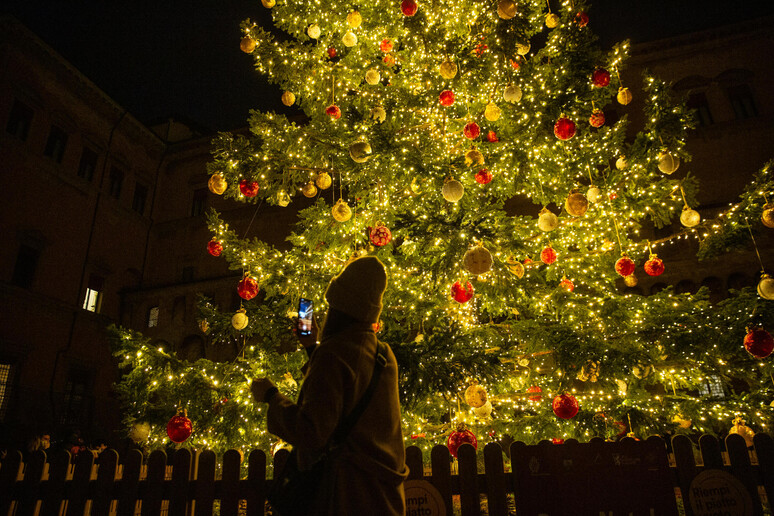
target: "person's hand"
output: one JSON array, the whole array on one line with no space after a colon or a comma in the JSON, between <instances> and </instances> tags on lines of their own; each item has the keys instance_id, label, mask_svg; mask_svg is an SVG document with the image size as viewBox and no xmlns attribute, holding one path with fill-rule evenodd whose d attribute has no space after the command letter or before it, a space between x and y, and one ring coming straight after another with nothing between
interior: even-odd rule
<instances>
[{"instance_id":1,"label":"person's hand","mask_svg":"<svg viewBox=\"0 0 774 516\"><path fill-rule=\"evenodd\" d=\"M317 327L316 317L313 317L312 322L312 327L309 335L301 335L298 329L297 324L293 331L298 339L300 343L304 348L308 348L315 345L317 343L318 325Z\"/></svg>"},{"instance_id":2,"label":"person's hand","mask_svg":"<svg viewBox=\"0 0 774 516\"><path fill-rule=\"evenodd\" d=\"M250 385L251 392L255 400L260 403L263 403L267 391L273 387L274 387L273 383L266 377L253 380Z\"/></svg>"}]
</instances>

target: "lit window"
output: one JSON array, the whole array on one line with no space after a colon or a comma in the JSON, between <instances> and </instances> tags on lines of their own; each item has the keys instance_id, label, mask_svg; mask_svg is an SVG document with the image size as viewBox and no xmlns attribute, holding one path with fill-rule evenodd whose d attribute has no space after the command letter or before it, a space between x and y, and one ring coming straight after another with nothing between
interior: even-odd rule
<instances>
[{"instance_id":1,"label":"lit window","mask_svg":"<svg viewBox=\"0 0 774 516\"><path fill-rule=\"evenodd\" d=\"M700 395L705 396L709 396L717 398L725 398L725 393L722 382L720 376L714 375L708 378L706 383L700 387Z\"/></svg>"},{"instance_id":2,"label":"lit window","mask_svg":"<svg viewBox=\"0 0 774 516\"><path fill-rule=\"evenodd\" d=\"M57 163L61 163L63 158L68 138L67 132L58 127L52 125L44 151L44 155L53 159Z\"/></svg>"},{"instance_id":3,"label":"lit window","mask_svg":"<svg viewBox=\"0 0 774 516\"><path fill-rule=\"evenodd\" d=\"M148 316L148 321L147 325L149 328L158 326L159 314L159 306L154 306L149 309Z\"/></svg>"},{"instance_id":4,"label":"lit window","mask_svg":"<svg viewBox=\"0 0 774 516\"><path fill-rule=\"evenodd\" d=\"M104 281L102 277L92 274L89 279L89 282L86 290L86 294L84 300L83 309L93 312L99 312L100 307Z\"/></svg>"},{"instance_id":5,"label":"lit window","mask_svg":"<svg viewBox=\"0 0 774 516\"><path fill-rule=\"evenodd\" d=\"M0 363L0 421L5 420L10 402L12 392L13 368L12 364L8 363Z\"/></svg>"}]
</instances>

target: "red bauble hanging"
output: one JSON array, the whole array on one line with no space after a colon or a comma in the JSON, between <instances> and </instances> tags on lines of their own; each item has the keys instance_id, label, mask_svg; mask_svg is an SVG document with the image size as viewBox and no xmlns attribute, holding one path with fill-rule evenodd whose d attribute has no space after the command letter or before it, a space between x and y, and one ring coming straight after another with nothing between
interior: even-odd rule
<instances>
[{"instance_id":1,"label":"red bauble hanging","mask_svg":"<svg viewBox=\"0 0 774 516\"><path fill-rule=\"evenodd\" d=\"M585 27L589 22L589 17L586 12L581 11L576 14L575 22L580 26L578 27Z\"/></svg>"},{"instance_id":2,"label":"red bauble hanging","mask_svg":"<svg viewBox=\"0 0 774 516\"><path fill-rule=\"evenodd\" d=\"M333 120L338 120L341 116L341 111L339 107L334 104L329 106L328 106L325 111L326 114Z\"/></svg>"},{"instance_id":3,"label":"red bauble hanging","mask_svg":"<svg viewBox=\"0 0 774 516\"><path fill-rule=\"evenodd\" d=\"M216 257L220 256L223 250L222 244L214 238L208 242L207 247L209 254Z\"/></svg>"},{"instance_id":4,"label":"red bauble hanging","mask_svg":"<svg viewBox=\"0 0 774 516\"><path fill-rule=\"evenodd\" d=\"M557 260L557 255L555 251L550 247L546 247L541 251L540 258L542 262L548 265L552 264Z\"/></svg>"},{"instance_id":5,"label":"red bauble hanging","mask_svg":"<svg viewBox=\"0 0 774 516\"><path fill-rule=\"evenodd\" d=\"M623 277L629 276L634 273L636 267L634 261L629 258L625 253L621 258L619 258L615 264L615 269L617 273Z\"/></svg>"},{"instance_id":6,"label":"red bauble hanging","mask_svg":"<svg viewBox=\"0 0 774 516\"><path fill-rule=\"evenodd\" d=\"M387 227L380 223L376 223L378 224L370 230L369 234L369 238L371 242L374 246L380 247L385 245L389 243L392 239L391 232Z\"/></svg>"},{"instance_id":7,"label":"red bauble hanging","mask_svg":"<svg viewBox=\"0 0 774 516\"><path fill-rule=\"evenodd\" d=\"M246 300L250 300L256 297L259 291L258 282L253 278L246 274L244 278L239 282L237 287L238 293L240 297Z\"/></svg>"},{"instance_id":8,"label":"red bauble hanging","mask_svg":"<svg viewBox=\"0 0 774 516\"><path fill-rule=\"evenodd\" d=\"M385 39L381 41L380 46L380 50L385 53L390 52L393 50L393 44L391 40L389 39Z\"/></svg>"},{"instance_id":9,"label":"red bauble hanging","mask_svg":"<svg viewBox=\"0 0 774 516\"><path fill-rule=\"evenodd\" d=\"M475 175L475 180L480 184L485 185L491 182L493 177L492 173L488 169L484 168L478 171Z\"/></svg>"},{"instance_id":10,"label":"red bauble hanging","mask_svg":"<svg viewBox=\"0 0 774 516\"><path fill-rule=\"evenodd\" d=\"M332 59L336 57L337 56L337 52L335 48L334 47L330 47L327 49L327 53L330 59Z\"/></svg>"},{"instance_id":11,"label":"red bauble hanging","mask_svg":"<svg viewBox=\"0 0 774 516\"><path fill-rule=\"evenodd\" d=\"M451 288L451 292L452 298L456 301L460 303L465 303L472 299L474 295L474 288L470 282L466 282L464 288L459 280L453 284Z\"/></svg>"},{"instance_id":12,"label":"red bauble hanging","mask_svg":"<svg viewBox=\"0 0 774 516\"><path fill-rule=\"evenodd\" d=\"M644 267L645 272L651 276L657 276L661 275L665 271L665 267L662 260L655 255L650 255L649 260L645 262Z\"/></svg>"},{"instance_id":13,"label":"red bauble hanging","mask_svg":"<svg viewBox=\"0 0 774 516\"><path fill-rule=\"evenodd\" d=\"M560 281L559 285L561 288L569 292L575 291L574 290L574 285L572 281L566 278L564 278Z\"/></svg>"},{"instance_id":14,"label":"red bauble hanging","mask_svg":"<svg viewBox=\"0 0 774 516\"><path fill-rule=\"evenodd\" d=\"M744 338L744 348L754 357L760 359L768 357L774 350L774 339L766 330L759 328L750 331Z\"/></svg>"},{"instance_id":15,"label":"red bauble hanging","mask_svg":"<svg viewBox=\"0 0 774 516\"><path fill-rule=\"evenodd\" d=\"M258 182L244 179L239 182L239 188L242 194L247 197L255 197L259 190L259 186Z\"/></svg>"},{"instance_id":16,"label":"red bauble hanging","mask_svg":"<svg viewBox=\"0 0 774 516\"><path fill-rule=\"evenodd\" d=\"M542 400L542 395L539 393L542 393L542 389L538 386L532 386L527 389L527 393L531 393L535 395L529 396L529 401L536 402L538 402Z\"/></svg>"},{"instance_id":17,"label":"red bauble hanging","mask_svg":"<svg viewBox=\"0 0 774 516\"><path fill-rule=\"evenodd\" d=\"M171 441L177 443L181 443L188 439L192 432L192 422L187 416L186 410L179 410L177 414L170 419L166 428L167 434Z\"/></svg>"},{"instance_id":18,"label":"red bauble hanging","mask_svg":"<svg viewBox=\"0 0 774 516\"><path fill-rule=\"evenodd\" d=\"M610 72L602 68L597 68L592 74L591 80L594 87L607 87L610 83L611 76Z\"/></svg>"},{"instance_id":19,"label":"red bauble hanging","mask_svg":"<svg viewBox=\"0 0 774 516\"><path fill-rule=\"evenodd\" d=\"M487 141L491 143L497 142L500 141L495 131L491 130L487 132Z\"/></svg>"},{"instance_id":20,"label":"red bauble hanging","mask_svg":"<svg viewBox=\"0 0 774 516\"><path fill-rule=\"evenodd\" d=\"M453 91L449 90L445 90L440 93L439 97L439 101L441 105L446 107L450 106L454 104L455 99Z\"/></svg>"},{"instance_id":21,"label":"red bauble hanging","mask_svg":"<svg viewBox=\"0 0 774 516\"><path fill-rule=\"evenodd\" d=\"M475 435L462 424L459 424L456 430L452 431L447 440L447 446L452 456L457 458L458 449L463 444L467 443L472 445L477 450L477 439Z\"/></svg>"},{"instance_id":22,"label":"red bauble hanging","mask_svg":"<svg viewBox=\"0 0 774 516\"><path fill-rule=\"evenodd\" d=\"M406 16L414 16L418 9L418 3L414 0L403 0L401 3L401 9L402 13Z\"/></svg>"},{"instance_id":23,"label":"red bauble hanging","mask_svg":"<svg viewBox=\"0 0 774 516\"><path fill-rule=\"evenodd\" d=\"M556 122L554 126L554 130L555 136L561 140L569 140L575 135L576 131L576 125L571 119L564 117L560 117Z\"/></svg>"},{"instance_id":24,"label":"red bauble hanging","mask_svg":"<svg viewBox=\"0 0 774 516\"><path fill-rule=\"evenodd\" d=\"M592 112L589 118L589 124L593 127L598 128L604 125L605 121L605 116L602 110L597 109Z\"/></svg>"},{"instance_id":25,"label":"red bauble hanging","mask_svg":"<svg viewBox=\"0 0 774 516\"><path fill-rule=\"evenodd\" d=\"M552 408L556 416L562 419L570 419L576 416L579 410L579 403L575 397L566 393L556 396L553 400Z\"/></svg>"},{"instance_id":26,"label":"red bauble hanging","mask_svg":"<svg viewBox=\"0 0 774 516\"><path fill-rule=\"evenodd\" d=\"M473 122L469 122L464 126L463 133L466 138L473 140L479 137L480 133L480 128L477 123Z\"/></svg>"}]
</instances>

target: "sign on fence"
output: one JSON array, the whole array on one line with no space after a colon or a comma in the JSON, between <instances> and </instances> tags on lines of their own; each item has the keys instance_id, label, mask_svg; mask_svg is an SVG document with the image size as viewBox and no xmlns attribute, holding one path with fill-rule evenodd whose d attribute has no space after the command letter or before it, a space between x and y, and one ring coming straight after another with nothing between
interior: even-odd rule
<instances>
[{"instance_id":1,"label":"sign on fence","mask_svg":"<svg viewBox=\"0 0 774 516\"><path fill-rule=\"evenodd\" d=\"M749 516L753 514L752 501L743 484L731 475L721 470L713 469L700 472L691 483L689 493L690 504L695 516Z\"/></svg>"},{"instance_id":2,"label":"sign on fence","mask_svg":"<svg viewBox=\"0 0 774 516\"><path fill-rule=\"evenodd\" d=\"M441 494L429 481L423 480L407 480L404 485L406 500L406 516L446 516L446 509Z\"/></svg>"}]
</instances>

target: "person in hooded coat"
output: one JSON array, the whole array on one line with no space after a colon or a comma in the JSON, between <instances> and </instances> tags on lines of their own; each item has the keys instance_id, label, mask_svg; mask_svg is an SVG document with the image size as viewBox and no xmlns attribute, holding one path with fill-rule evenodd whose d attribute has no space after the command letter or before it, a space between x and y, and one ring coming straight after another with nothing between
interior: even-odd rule
<instances>
[{"instance_id":1,"label":"person in hooded coat","mask_svg":"<svg viewBox=\"0 0 774 516\"><path fill-rule=\"evenodd\" d=\"M332 279L325 294L329 309L318 346L314 335L300 339L311 359L304 366L305 374L297 403L286 397L266 378L257 379L250 385L255 400L269 403L267 418L268 431L293 445L296 450L300 469L308 469L328 441L340 419L350 413L364 393L373 373L377 350L377 339L374 329L382 309L382 296L388 283L384 266L377 258L367 256L350 261L341 273ZM408 474L401 428L397 362L391 349L387 345L387 361L371 400L338 453L323 486L313 504L313 514L346 516L373 513L386 516L403 516L405 512L405 499L403 483Z\"/></svg>"}]
</instances>

